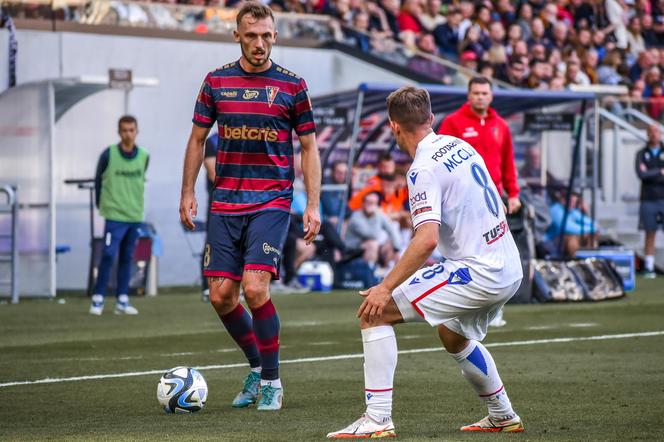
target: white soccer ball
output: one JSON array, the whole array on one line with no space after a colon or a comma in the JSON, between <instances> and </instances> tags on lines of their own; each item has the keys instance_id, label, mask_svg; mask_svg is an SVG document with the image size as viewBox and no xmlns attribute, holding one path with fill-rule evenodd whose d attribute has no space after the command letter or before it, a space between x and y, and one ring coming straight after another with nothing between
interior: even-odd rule
<instances>
[{"instance_id":1,"label":"white soccer ball","mask_svg":"<svg viewBox=\"0 0 664 442\"><path fill-rule=\"evenodd\" d=\"M161 378L157 387L157 397L165 412L170 413L190 413L200 411L204 406L207 399L208 389L205 379L197 370L187 367L176 367L167 371Z\"/></svg>"}]
</instances>

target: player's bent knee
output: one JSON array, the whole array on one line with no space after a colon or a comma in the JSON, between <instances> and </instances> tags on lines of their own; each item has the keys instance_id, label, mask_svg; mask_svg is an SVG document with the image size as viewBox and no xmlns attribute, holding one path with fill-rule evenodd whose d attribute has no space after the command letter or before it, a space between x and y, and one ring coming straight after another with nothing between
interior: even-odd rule
<instances>
[{"instance_id":1,"label":"player's bent knee","mask_svg":"<svg viewBox=\"0 0 664 442\"><path fill-rule=\"evenodd\" d=\"M468 344L468 339L465 337L449 329L449 328L442 324L438 326L438 331L440 339L445 349L448 353L455 354L461 352Z\"/></svg>"},{"instance_id":2,"label":"player's bent knee","mask_svg":"<svg viewBox=\"0 0 664 442\"><path fill-rule=\"evenodd\" d=\"M385 307L381 316L372 318L368 317L364 315L360 317L360 328L363 329L386 325L392 325L404 322L403 316L392 298Z\"/></svg>"}]
</instances>

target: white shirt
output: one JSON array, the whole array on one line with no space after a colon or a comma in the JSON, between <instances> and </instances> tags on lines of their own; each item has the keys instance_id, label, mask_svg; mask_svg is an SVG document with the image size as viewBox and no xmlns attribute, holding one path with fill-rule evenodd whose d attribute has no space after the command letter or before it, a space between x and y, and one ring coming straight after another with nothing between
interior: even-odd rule
<instances>
[{"instance_id":1,"label":"white shirt","mask_svg":"<svg viewBox=\"0 0 664 442\"><path fill-rule=\"evenodd\" d=\"M447 259L459 262L471 269L473 279L488 288L505 288L523 277L519 253L507 224L501 199L481 157L470 144L458 138L430 133L418 145L413 163L407 174L410 208L414 229L429 221L440 224L439 252Z\"/></svg>"}]
</instances>

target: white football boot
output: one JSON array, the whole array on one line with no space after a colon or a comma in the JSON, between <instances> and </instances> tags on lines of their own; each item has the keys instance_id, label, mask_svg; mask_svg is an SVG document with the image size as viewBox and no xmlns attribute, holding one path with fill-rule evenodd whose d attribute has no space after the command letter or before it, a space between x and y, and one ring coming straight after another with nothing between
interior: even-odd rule
<instances>
[{"instance_id":1,"label":"white football boot","mask_svg":"<svg viewBox=\"0 0 664 442\"><path fill-rule=\"evenodd\" d=\"M115 314L138 315L138 310L130 304L128 296L126 294L122 295L118 295L114 311Z\"/></svg>"},{"instance_id":2,"label":"white football boot","mask_svg":"<svg viewBox=\"0 0 664 442\"><path fill-rule=\"evenodd\" d=\"M359 439L370 438L396 437L395 428L391 418L388 422L379 423L370 418L368 415L364 414L363 416L342 430L326 434L328 439L351 439L355 438Z\"/></svg>"}]
</instances>

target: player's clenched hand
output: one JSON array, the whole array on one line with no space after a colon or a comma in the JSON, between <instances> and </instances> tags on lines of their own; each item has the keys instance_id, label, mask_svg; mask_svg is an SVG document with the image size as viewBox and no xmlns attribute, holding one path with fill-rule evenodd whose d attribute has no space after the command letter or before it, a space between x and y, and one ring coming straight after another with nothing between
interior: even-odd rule
<instances>
[{"instance_id":1,"label":"player's clenched hand","mask_svg":"<svg viewBox=\"0 0 664 442\"><path fill-rule=\"evenodd\" d=\"M197 202L194 193L188 193L186 194L182 194L181 197L179 212L180 214L180 220L188 229L192 230L196 229L192 219L197 216Z\"/></svg>"},{"instance_id":2,"label":"player's clenched hand","mask_svg":"<svg viewBox=\"0 0 664 442\"><path fill-rule=\"evenodd\" d=\"M319 209L317 207L307 206L304 211L303 216L304 234L305 232L304 238L303 238L306 244L310 244L314 240L320 229L321 222Z\"/></svg>"},{"instance_id":3,"label":"player's clenched hand","mask_svg":"<svg viewBox=\"0 0 664 442\"><path fill-rule=\"evenodd\" d=\"M391 297L391 292L380 284L379 285L372 287L367 290L358 292L365 298L357 313L357 317L361 317L364 316L370 323L379 318L380 318L386 305L387 305Z\"/></svg>"}]
</instances>

